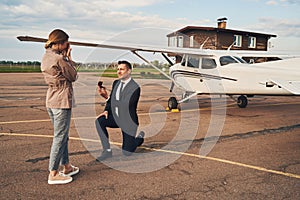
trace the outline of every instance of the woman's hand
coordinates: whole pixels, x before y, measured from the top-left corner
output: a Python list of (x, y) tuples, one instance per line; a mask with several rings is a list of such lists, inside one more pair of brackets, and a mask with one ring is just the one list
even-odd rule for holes
[(66, 56), (67, 56), (69, 61), (72, 61), (71, 53), (72, 49), (69, 43), (68, 42), (68, 46), (66, 50)]
[(66, 47), (63, 51), (62, 49), (62, 55), (67, 58), (68, 61), (72, 61), (71, 53), (72, 49), (70, 46), (70, 45), (67, 41)]

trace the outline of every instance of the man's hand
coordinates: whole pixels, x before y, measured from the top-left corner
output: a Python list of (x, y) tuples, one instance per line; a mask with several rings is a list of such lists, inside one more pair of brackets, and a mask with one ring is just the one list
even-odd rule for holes
[(105, 87), (99, 87), (98, 85), (98, 92), (103, 98), (108, 99), (108, 94)]
[(103, 112), (99, 115), (96, 117), (98, 118), (102, 116), (105, 116), (106, 119), (108, 119), (108, 113), (109, 112), (105, 111)]

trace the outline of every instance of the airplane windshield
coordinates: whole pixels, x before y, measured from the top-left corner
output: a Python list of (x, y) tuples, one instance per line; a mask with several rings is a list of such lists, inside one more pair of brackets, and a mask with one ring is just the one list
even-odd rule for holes
[(181, 65), (184, 66), (186, 65), (186, 58), (185, 56), (182, 58)]
[(239, 62), (244, 63), (248, 63), (246, 61), (239, 57), (234, 56), (234, 58), (238, 60)]
[(182, 59), (181, 64), (183, 66), (185, 66), (195, 68), (199, 68), (199, 57), (191, 56), (186, 56)]
[(220, 62), (221, 66), (222, 66), (233, 63), (237, 63), (237, 61), (233, 58), (230, 56), (224, 56), (220, 57)]

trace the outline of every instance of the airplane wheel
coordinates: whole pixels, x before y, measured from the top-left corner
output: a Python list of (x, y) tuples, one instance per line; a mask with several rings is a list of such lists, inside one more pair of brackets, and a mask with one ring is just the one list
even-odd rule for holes
[(168, 101), (168, 106), (170, 110), (175, 109), (177, 109), (178, 103), (175, 97), (170, 97)]
[(242, 95), (238, 97), (237, 104), (240, 108), (245, 108), (247, 106), (248, 102), (247, 98), (244, 96)]

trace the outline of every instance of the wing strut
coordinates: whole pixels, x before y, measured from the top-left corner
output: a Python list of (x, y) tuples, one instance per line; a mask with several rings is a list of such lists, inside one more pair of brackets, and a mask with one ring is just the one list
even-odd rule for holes
[(154, 65), (150, 62), (135, 51), (131, 51), (131, 52), (147, 63), (153, 67), (153, 68), (157, 70), (167, 78), (172, 81), (172, 83), (176, 85), (177, 87), (182, 88), (184, 87), (182, 87), (174, 81), (171, 77), (156, 66)]
[(171, 66), (175, 64), (163, 53), (161, 53), (162, 55), (167, 61)]
[(131, 52), (147, 63), (153, 67), (153, 68), (157, 70), (167, 78), (172, 81), (172, 86), (173, 84), (172, 88), (173, 90), (174, 85), (175, 85), (180, 88), (182, 89), (184, 88), (177, 83), (167, 74), (160, 69), (156, 66), (154, 65), (150, 62), (135, 51), (131, 51)]
[(206, 43), (209, 38), (208, 36), (205, 41), (204, 41), (200, 47), (200, 49), (203, 49), (204, 44)]
[(197, 95), (199, 94), (197, 92), (193, 92), (193, 93), (184, 98), (177, 102), (180, 103), (184, 102)]
[(174, 80), (167, 74), (160, 69), (156, 66), (154, 65), (150, 62), (135, 51), (131, 51), (131, 52), (147, 63), (153, 67), (153, 68), (157, 70), (167, 78), (171, 80), (172, 81)]

